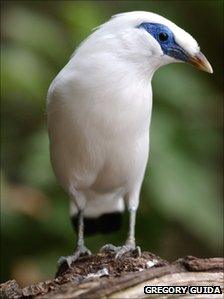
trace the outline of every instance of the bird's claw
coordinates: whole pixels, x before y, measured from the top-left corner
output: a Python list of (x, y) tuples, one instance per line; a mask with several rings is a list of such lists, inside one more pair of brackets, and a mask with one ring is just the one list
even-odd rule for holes
[(129, 252), (134, 254), (138, 257), (142, 256), (141, 255), (141, 250), (139, 246), (131, 245), (124, 245), (118, 249), (115, 256), (115, 259), (119, 259), (125, 254)]
[(126, 244), (122, 246), (115, 246), (111, 244), (105, 244), (100, 250), (100, 252), (106, 252), (111, 251), (115, 253), (115, 259), (119, 259), (125, 254), (129, 252), (133, 253), (138, 257), (142, 256), (141, 255), (141, 250), (139, 246), (135, 246), (134, 244)]
[(119, 247), (112, 244), (107, 244), (105, 245), (102, 247), (101, 246), (100, 252), (111, 252), (109, 251), (114, 252), (115, 252), (122, 247), (120, 245)]
[(80, 246), (80, 247), (76, 249), (76, 251), (72, 255), (64, 257), (65, 256), (60, 257), (58, 261), (58, 264), (59, 268), (62, 264), (66, 263), (69, 268), (73, 262), (77, 261), (80, 257), (85, 256), (91, 255), (91, 251), (87, 248), (84, 246)]

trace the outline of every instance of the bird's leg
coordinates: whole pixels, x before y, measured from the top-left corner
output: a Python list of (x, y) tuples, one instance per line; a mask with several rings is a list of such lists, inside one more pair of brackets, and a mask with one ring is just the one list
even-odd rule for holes
[(77, 247), (75, 251), (72, 255), (65, 257), (60, 257), (58, 263), (60, 265), (64, 263), (65, 261), (69, 267), (72, 263), (72, 262), (76, 261), (79, 257), (87, 255), (91, 255), (91, 254), (90, 250), (87, 249), (84, 244), (84, 221), (83, 210), (80, 210), (78, 214), (78, 234)]
[(129, 226), (128, 237), (125, 243), (125, 245), (133, 247), (135, 247), (135, 230), (136, 214), (136, 210), (130, 209), (129, 212), (129, 218), (130, 216), (129, 222)]
[(129, 226), (128, 237), (125, 243), (125, 245), (117, 247), (111, 244), (106, 244), (106, 245), (102, 247), (100, 251), (112, 251), (116, 253), (115, 259), (119, 258), (124, 254), (128, 252), (136, 251), (138, 256), (142, 255), (141, 254), (141, 251), (139, 246), (136, 247), (135, 240), (135, 229), (136, 213), (136, 209), (129, 209), (129, 217), (130, 215), (129, 222)]
[(141, 250), (139, 246), (136, 247), (135, 238), (135, 232), (136, 214), (136, 209), (129, 209), (129, 226), (128, 237), (125, 243), (125, 245), (120, 248), (116, 253), (116, 254), (115, 258), (119, 258), (124, 254), (127, 252), (131, 252), (136, 251), (137, 255), (140, 256), (141, 254)]

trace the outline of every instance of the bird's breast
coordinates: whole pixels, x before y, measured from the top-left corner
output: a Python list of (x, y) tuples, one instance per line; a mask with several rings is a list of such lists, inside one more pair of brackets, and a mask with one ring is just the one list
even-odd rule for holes
[(151, 105), (152, 103), (150, 86), (140, 88), (140, 84), (136, 83), (121, 89), (117, 86), (111, 86), (104, 90), (99, 89), (92, 90), (84, 89), (80, 91), (76, 85), (70, 85), (63, 89), (63, 94), (57, 93), (55, 97), (51, 95), (48, 108), (48, 120), (52, 163), (57, 176), (65, 187), (69, 186), (73, 181), (76, 188), (89, 188), (91, 185), (94, 190), (101, 192), (108, 192), (112, 189), (119, 188), (128, 183), (133, 183), (137, 176), (143, 172), (147, 163), (149, 136), (149, 126), (151, 114)]

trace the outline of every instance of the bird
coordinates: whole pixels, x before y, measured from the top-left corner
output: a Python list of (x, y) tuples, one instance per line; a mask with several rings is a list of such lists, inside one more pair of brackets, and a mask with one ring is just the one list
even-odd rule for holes
[(123, 255), (129, 252), (136, 252), (138, 256), (142, 253), (140, 247), (136, 246), (135, 233), (136, 214), (139, 204), (139, 197), (148, 159), (150, 141), (149, 136), (152, 108), (152, 93), (151, 80), (156, 70), (165, 65), (172, 63), (182, 62), (190, 64), (201, 70), (209, 73), (213, 72), (211, 65), (201, 51), (197, 42), (191, 35), (171, 21), (155, 13), (142, 11), (134, 11), (116, 14), (105, 23), (96, 28), (77, 48), (68, 62), (51, 83), (47, 95), (47, 121), (50, 144), (50, 154), (52, 166), (59, 183), (68, 194), (70, 199), (70, 215), (74, 226), (77, 232), (77, 244), (73, 254), (59, 258), (59, 265), (66, 262), (69, 267), (76, 260), (85, 255), (90, 255), (91, 251), (85, 246), (84, 235), (98, 232), (103, 233), (116, 230), (120, 227), (122, 214), (127, 208), (129, 216), (129, 226), (126, 242), (120, 246), (109, 244), (104, 245), (99, 251), (104, 252), (114, 252), (116, 259), (120, 259)]

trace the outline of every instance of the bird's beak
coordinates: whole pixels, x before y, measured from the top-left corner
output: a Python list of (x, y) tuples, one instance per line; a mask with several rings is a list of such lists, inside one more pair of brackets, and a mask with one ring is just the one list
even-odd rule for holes
[(190, 56), (188, 60), (186, 61), (197, 68), (201, 70), (209, 73), (213, 73), (213, 70), (210, 64), (204, 55), (200, 52), (199, 52), (194, 55), (195, 56)]

